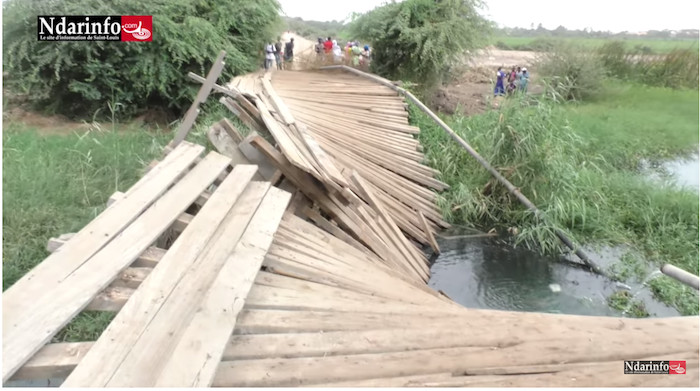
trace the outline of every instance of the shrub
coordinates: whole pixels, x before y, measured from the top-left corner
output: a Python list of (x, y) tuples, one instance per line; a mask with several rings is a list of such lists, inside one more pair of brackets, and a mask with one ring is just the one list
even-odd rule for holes
[(496, 48), (503, 50), (512, 50), (511, 46), (510, 46), (506, 43), (502, 41), (497, 41), (495, 45)]
[(558, 100), (569, 100), (578, 101), (587, 99), (598, 94), (602, 88), (606, 75), (599, 56), (595, 53), (572, 45), (559, 45), (552, 51), (541, 53), (535, 61), (535, 65), (548, 88), (548, 94)]
[[(150, 107), (164, 107), (179, 113), (191, 103), (196, 86), (185, 77), (189, 71), (205, 74), (221, 49), (227, 52), (223, 79), (255, 69), (260, 63), (259, 53), (266, 39), (272, 37), (272, 30), (278, 21), (279, 5), (276, 0), (156, 0), (146, 3), (134, 0), (116, 0), (108, 2), (81, 0), (9, 0), (3, 3), (4, 68), (9, 73), (8, 86), (16, 92), (27, 94), (31, 102), (47, 110), (75, 117), (90, 117), (97, 111), (106, 112), (109, 108), (122, 107), (121, 115), (134, 115)], [(153, 17), (153, 42), (37, 42), (37, 15), (142, 15), (146, 8)]]
[(631, 79), (648, 85), (675, 88), (698, 88), (699, 81), (698, 76), (700, 74), (699, 59), (697, 51), (690, 49), (676, 49), (661, 55), (649, 55), (647, 50), (639, 45), (632, 50), (626, 50), (624, 43), (619, 41), (615, 41), (606, 44), (598, 49), (597, 53), (600, 57), (602, 64), (610, 75), (622, 79)]
[(433, 86), (441, 81), (444, 70), (466, 55), (466, 51), (475, 49), (485, 42), (491, 24), (476, 12), (480, 2), (476, 0), (407, 0), (399, 3), (390, 3), (356, 17), (350, 27), (349, 33), (355, 37), (371, 42), (373, 46), (372, 70), (377, 73), (386, 77), (417, 82), (427, 86)]

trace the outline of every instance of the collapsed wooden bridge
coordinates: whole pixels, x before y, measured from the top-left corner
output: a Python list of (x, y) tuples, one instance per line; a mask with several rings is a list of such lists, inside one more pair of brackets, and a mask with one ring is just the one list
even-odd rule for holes
[[(3, 294), (3, 381), (62, 378), (64, 386), (646, 386), (698, 386), (698, 318), (624, 319), (466, 309), (426, 286), (430, 266), (422, 247), (428, 245), (439, 251), (432, 232), (447, 226), (435, 206), (435, 192), (447, 187), (423, 161), (420, 144), (411, 136), (420, 131), (409, 124), (404, 101), (393, 90), (338, 70), (247, 75), (234, 80), (228, 87), (216, 86), (217, 71), (205, 78), (196, 105), (204, 100), (212, 89), (227, 95), (221, 99), (251, 131), (245, 137), (225, 119), (211, 128), (209, 136), (219, 153), (185, 141), (173, 143), (162, 161), (154, 162), (143, 178), (124, 193), (115, 193), (105, 211), (67, 241), (53, 241), (56, 251)], [(98, 340), (62, 344), (51, 339), (82, 310), (109, 311), (117, 314)], [(687, 360), (687, 374), (680, 376), (623, 374), (623, 360)]]

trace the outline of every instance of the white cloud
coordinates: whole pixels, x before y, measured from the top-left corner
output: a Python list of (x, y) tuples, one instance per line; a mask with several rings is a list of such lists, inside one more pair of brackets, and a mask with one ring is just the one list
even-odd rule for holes
[[(624, 31), (633, 31), (694, 28), (698, 28), (698, 3), (691, 0), (664, 0), (651, 5), (647, 2), (638, 0), (485, 0), (487, 9), (482, 12), (487, 18), (495, 21), (501, 25), (511, 27), (528, 27), (542, 23), (545, 28), (553, 29), (560, 25), (570, 29), (591, 28), (595, 30)], [(347, 18), (354, 12), (366, 12), (388, 1), (385, 0), (279, 0), (283, 10), (288, 16), (320, 21), (343, 20)]]

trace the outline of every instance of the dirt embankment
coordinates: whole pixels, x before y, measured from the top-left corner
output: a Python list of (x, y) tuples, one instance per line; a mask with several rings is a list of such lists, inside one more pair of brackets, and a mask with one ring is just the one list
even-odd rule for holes
[(537, 71), (532, 66), (538, 54), (537, 52), (521, 51), (509, 51), (487, 48), (476, 53), (464, 64), (465, 71), (452, 82), (436, 91), (432, 99), (427, 103), (438, 111), (450, 114), (459, 112), (465, 115), (473, 115), (483, 112), (489, 108), (499, 104), (502, 98), (495, 98), (493, 94), (493, 85), (495, 81), (498, 67), (502, 67), (507, 70), (514, 66), (527, 67), (530, 74), (528, 93), (535, 94), (542, 92), (542, 87), (537, 82)]

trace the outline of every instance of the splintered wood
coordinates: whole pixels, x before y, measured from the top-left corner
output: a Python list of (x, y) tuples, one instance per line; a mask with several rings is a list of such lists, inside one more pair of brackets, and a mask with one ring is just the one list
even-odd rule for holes
[(252, 74), (234, 79), (229, 86), (241, 92), (239, 100), (250, 100), (245, 108), (225, 102), (252, 130), (259, 131), (261, 124), (252, 118), (261, 118), (265, 129), (275, 140), (280, 152), (260, 138), (250, 141), (272, 161), (288, 180), (319, 208), (320, 214), (314, 216), (314, 207), (303, 212), (339, 237), (356, 239), (396, 270), (424, 284), (429, 278), (429, 263), (424, 253), (414, 243), (430, 245), (435, 251), (440, 252), (431, 232), (447, 226), (435, 205), (436, 191), (446, 189), (446, 185), (435, 178), (438, 172), (424, 165), (420, 145), (413, 137), (420, 129), (409, 125), (405, 102), (394, 91), (352, 75), (324, 72), (276, 72), (272, 78), (269, 74)]

